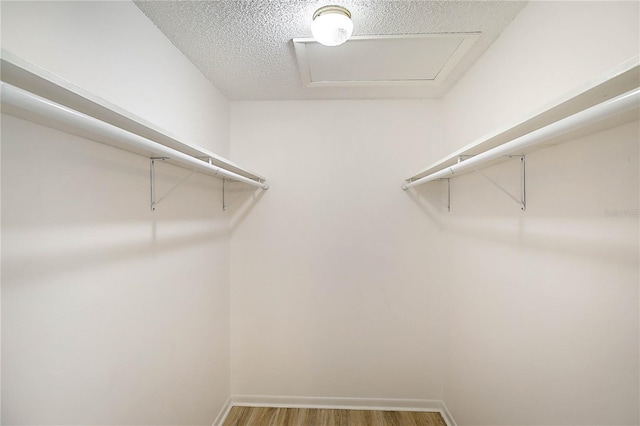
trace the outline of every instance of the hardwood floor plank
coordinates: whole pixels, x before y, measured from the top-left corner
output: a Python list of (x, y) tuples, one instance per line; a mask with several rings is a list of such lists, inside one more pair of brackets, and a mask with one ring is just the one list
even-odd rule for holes
[(373, 418), (372, 411), (366, 410), (349, 410), (349, 424), (353, 426), (367, 426), (372, 425), (374, 421)]
[(244, 409), (246, 407), (232, 407), (227, 416), (225, 422), (225, 426), (236, 426), (246, 424), (248, 419), (244, 417), (248, 415), (249, 411)]
[(230, 411), (223, 426), (447, 426), (440, 413), (412, 411), (390, 411), (300, 408), (252, 407), (240, 407), (234, 406)]

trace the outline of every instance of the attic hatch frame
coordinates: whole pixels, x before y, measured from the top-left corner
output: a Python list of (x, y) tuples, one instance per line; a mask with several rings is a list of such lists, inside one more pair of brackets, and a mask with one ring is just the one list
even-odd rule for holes
[[(370, 79), (314, 79), (312, 74), (313, 54), (306, 46), (320, 45), (313, 37), (293, 38), (292, 40), (299, 70), (300, 77), (304, 87), (436, 87), (442, 85), (450, 74), (455, 71), (460, 62), (481, 37), (481, 32), (452, 32), (450, 33), (409, 34), (383, 35), (374, 35), (352, 36), (341, 47), (350, 49), (365, 44), (380, 42), (425, 41), (455, 40), (457, 43), (434, 76), (425, 75), (419, 78), (397, 77)], [(325, 50), (325, 55), (329, 52), (335, 52), (335, 50)]]
[[(135, 153), (149, 158), (151, 163), (151, 210), (155, 211), (159, 202), (180, 186), (193, 174), (198, 171), (223, 179), (222, 194), (222, 209), (226, 211), (225, 196), (225, 181), (229, 179), (267, 190), (269, 186), (264, 178), (196, 145), (182, 141), (151, 123), (125, 110), (72, 84), (56, 75), (21, 59), (5, 50), (0, 50), (0, 68), (2, 72), (0, 84), (2, 111), (11, 115)], [(160, 198), (156, 200), (155, 163), (157, 159), (192, 171)]]
[[(522, 120), (488, 135), (447, 156), (416, 175), (406, 179), (402, 186), (404, 190), (436, 180), (448, 180), (452, 177), (472, 171), (476, 171), (521, 205), (522, 212), (526, 210), (526, 181), (525, 154), (544, 147), (561, 143), (582, 136), (625, 124), (639, 119), (640, 101), (640, 57), (636, 56), (617, 67), (608, 73), (565, 95)], [(521, 196), (520, 201), (496, 182), (480, 171), (480, 169), (512, 157), (521, 157)], [(448, 199), (447, 210), (450, 211), (450, 182), (448, 182)]]

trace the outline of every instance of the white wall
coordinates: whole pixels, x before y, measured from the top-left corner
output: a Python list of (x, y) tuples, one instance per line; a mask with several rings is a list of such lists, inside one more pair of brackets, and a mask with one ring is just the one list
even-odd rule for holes
[[(452, 184), (452, 212), (443, 219), (443, 248), (453, 255), (448, 259), (447, 332), (447, 370), (444, 399), (459, 425), (633, 425), (638, 423), (638, 281), (638, 192), (638, 143), (639, 123), (628, 125), (527, 155), (527, 212), (521, 213), (518, 205), (484, 180), (473, 175), (460, 176)], [(517, 194), (519, 165), (515, 161), (486, 171)]]
[[(638, 212), (639, 200), (638, 149), (639, 127), (638, 122), (531, 154), (527, 159), (528, 208), (523, 215), (516, 204), (477, 175), (466, 175), (452, 181), (453, 212), (442, 216), (443, 248), (448, 252), (447, 365), (444, 399), (460, 425), (630, 425), (639, 423)], [(448, 135), (445, 149), (450, 151), (533, 110), (639, 53), (638, 2), (531, 2), (443, 101)], [(518, 193), (518, 165), (515, 161), (486, 171)]]
[(229, 113), (227, 100), (148, 19), (132, 2), (90, 1), (41, 1), (2, 1), (2, 47), (18, 56), (62, 77), (82, 88), (150, 121), (185, 140), (199, 145), (223, 156), (228, 156)]
[(445, 97), (442, 102), (445, 114), (447, 137), (440, 157), (488, 133), (518, 120), (529, 113), (538, 110), (551, 101), (572, 89), (577, 88), (632, 57), (640, 54), (640, 38), (638, 26), (640, 21), (640, 3), (633, 1), (531, 1), (517, 16), (494, 43)]
[[(229, 394), (229, 256), (228, 217), (221, 212), (221, 182), (212, 178), (196, 175), (162, 202), (155, 213), (149, 212), (149, 164), (146, 158), (4, 115), (2, 125), (2, 424), (210, 424)], [(228, 154), (229, 113), (227, 101), (131, 2), (2, 2), (2, 47), (184, 138), (223, 155)], [(166, 191), (188, 171), (162, 164), (158, 166), (159, 192)]]
[[(148, 212), (148, 160), (6, 116), (2, 124), (2, 394), (4, 424), (46, 423), (137, 424), (210, 423), (229, 392), (240, 394), (406, 398), (444, 398), (460, 425), (638, 424), (638, 123), (634, 123), (528, 156), (528, 210), (524, 215), (512, 201), (473, 174), (452, 181), (453, 212), (443, 212), (443, 186), (438, 183), (407, 192), (399, 190), (401, 179), (450, 151), (518, 117), (638, 53), (638, 2), (531, 2), (443, 101), (247, 102), (231, 104), (231, 153), (234, 160), (269, 177), (272, 188), (266, 193), (231, 184), (230, 221), (220, 212), (219, 181), (197, 176), (159, 206), (157, 213)], [(131, 3), (2, 3), (2, 46), (185, 138), (226, 156), (228, 150), (229, 116), (226, 101)], [(486, 171), (508, 185), (517, 186), (515, 162)], [(160, 177), (165, 189), (185, 171), (166, 166)]]
[(414, 207), (413, 201), (400, 188), (403, 176), (419, 169), (432, 144), (441, 141), (442, 133), (440, 108), (438, 101), (310, 101), (302, 102), (231, 102), (232, 155), (235, 160), (253, 166), (270, 178), (271, 188), (258, 202), (236, 193), (231, 239), (232, 337), (232, 394), (392, 398), (439, 398), (442, 393), (442, 278), (438, 265), (441, 261), (437, 224)]
[[(536, 2), (530, 4), (440, 104), (396, 102), (232, 102), (231, 146), (233, 159), (253, 166), (269, 176), (273, 188), (258, 202), (244, 195), (237, 200), (231, 241), (232, 321), (232, 393), (309, 396), (342, 396), (404, 398), (443, 398), (460, 425), (621, 425), (638, 424), (638, 254), (638, 122), (528, 155), (528, 212), (475, 174), (452, 181), (452, 213), (444, 212), (443, 184), (432, 184), (404, 193), (398, 189), (398, 180), (457, 148), (516, 119), (638, 54), (638, 3)], [(517, 161), (486, 170), (514, 192), (519, 188)]]

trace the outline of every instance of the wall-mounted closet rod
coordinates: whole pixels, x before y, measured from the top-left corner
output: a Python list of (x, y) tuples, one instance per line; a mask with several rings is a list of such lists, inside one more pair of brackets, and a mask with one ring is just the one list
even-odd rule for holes
[(104, 138), (113, 140), (136, 149), (150, 152), (156, 157), (166, 157), (173, 162), (188, 168), (242, 182), (265, 190), (269, 188), (268, 184), (245, 177), (160, 144), (120, 128), (61, 105), (39, 96), (6, 83), (0, 81), (0, 95), (2, 102), (64, 124)]
[(567, 133), (598, 121), (607, 119), (640, 106), (640, 87), (633, 90), (591, 107), (501, 145), (471, 157), (458, 163), (401, 186), (406, 189), (435, 180), (446, 178), (463, 171), (478, 169), (482, 164), (507, 155), (522, 154), (525, 149), (553, 138)]

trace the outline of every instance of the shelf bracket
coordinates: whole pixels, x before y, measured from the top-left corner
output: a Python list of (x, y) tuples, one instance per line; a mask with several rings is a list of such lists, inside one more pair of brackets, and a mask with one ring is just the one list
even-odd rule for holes
[[(526, 211), (526, 162), (525, 155), (509, 155), (505, 157), (514, 158), (519, 158), (521, 166), (520, 169), (520, 196), (519, 198), (515, 196), (501, 185), (500, 184), (477, 168), (474, 168), (474, 172), (475, 171), (488, 181), (498, 188), (510, 198), (520, 205), (522, 211)], [(457, 161), (463, 161), (467, 158), (461, 158), (462, 156)], [(472, 156), (466, 156), (468, 158)]]
[(151, 210), (154, 211), (156, 210), (156, 206), (172, 192), (180, 186), (190, 177), (198, 171), (195, 169), (191, 170), (189, 174), (184, 177), (161, 197), (159, 198), (156, 197), (156, 190), (155, 167), (155, 162), (168, 160), (170, 158), (164, 157), (152, 157), (150, 160), (150, 175), (151, 197)]
[(226, 179), (223, 178), (222, 181), (222, 208), (223, 212), (226, 211), (225, 193)]
[(463, 162), (463, 161), (473, 157), (475, 155), (459, 155), (458, 158), (457, 162), (459, 163)]
[[(226, 211), (225, 193), (226, 191), (226, 179), (222, 177), (222, 212)], [(205, 160), (210, 164), (212, 165), (212, 158), (210, 157), (201, 157), (201, 159)]]
[(451, 208), (451, 195), (450, 178), (448, 178), (446, 179), (447, 183), (447, 211), (450, 212)]

